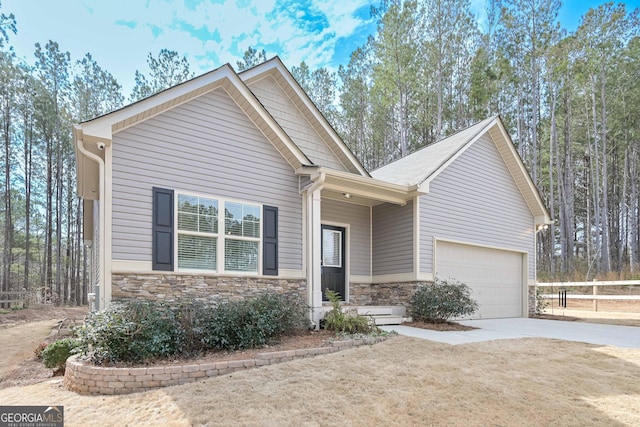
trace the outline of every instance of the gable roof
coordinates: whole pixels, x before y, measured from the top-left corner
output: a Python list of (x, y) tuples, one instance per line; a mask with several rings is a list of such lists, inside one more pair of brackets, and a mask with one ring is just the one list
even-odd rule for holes
[(549, 213), (538, 191), (514, 146), (499, 116), (493, 116), (413, 153), (378, 169), (372, 172), (372, 177), (397, 184), (401, 184), (410, 186), (417, 185), (421, 193), (428, 193), (430, 183), (445, 169), (486, 133), (491, 137), (524, 199), (535, 218), (536, 225), (547, 224), (551, 222)]
[[(84, 122), (74, 126), (74, 140), (110, 146), (114, 134), (210, 92), (222, 88), (248, 116), (291, 166), (294, 170), (313, 164), (280, 126), (238, 76), (230, 65), (226, 64), (214, 70), (104, 115)], [(98, 166), (76, 147), (78, 195), (90, 198), (92, 189), (95, 193), (95, 186)]]
[(76, 127), (76, 136), (82, 136), (82, 140), (102, 142), (110, 145), (112, 135), (120, 131), (161, 113), (219, 88), (223, 88), (241, 109), (245, 111), (250, 118), (283, 155), (288, 162), (295, 168), (312, 164), (308, 159), (291, 140), (237, 75), (228, 63), (214, 70), (109, 113), (82, 123)]
[(368, 172), (321, 113), (287, 68), (283, 64), (279, 57), (275, 57), (263, 63), (239, 73), (240, 78), (248, 85), (267, 77), (273, 77), (294, 104), (309, 123), (349, 172), (365, 176), (370, 176)]

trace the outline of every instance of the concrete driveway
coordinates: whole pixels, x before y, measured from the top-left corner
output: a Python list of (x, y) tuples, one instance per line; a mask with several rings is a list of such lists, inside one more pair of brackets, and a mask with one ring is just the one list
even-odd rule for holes
[(455, 331), (445, 332), (428, 330), (398, 325), (382, 326), (381, 329), (388, 331), (394, 330), (403, 335), (456, 345), (477, 342), (501, 339), (528, 338), (535, 337), (556, 339), (627, 348), (640, 348), (640, 327), (611, 325), (577, 322), (522, 318), (509, 318), (507, 319), (492, 319), (461, 321), (458, 323), (478, 328), (470, 331)]

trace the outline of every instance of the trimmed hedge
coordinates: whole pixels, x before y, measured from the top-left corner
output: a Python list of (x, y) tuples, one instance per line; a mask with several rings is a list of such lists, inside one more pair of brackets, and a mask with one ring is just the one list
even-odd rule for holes
[(95, 364), (140, 363), (153, 358), (164, 358), (179, 355), (194, 355), (211, 349), (226, 349), (231, 350), (258, 347), (277, 341), (281, 336), (309, 328), (308, 309), (298, 296), (275, 294), (264, 294), (253, 299), (224, 302), (216, 306), (194, 301), (181, 301), (170, 304), (162, 302), (148, 301), (114, 302), (105, 310), (90, 315), (83, 326), (75, 330), (81, 349)]

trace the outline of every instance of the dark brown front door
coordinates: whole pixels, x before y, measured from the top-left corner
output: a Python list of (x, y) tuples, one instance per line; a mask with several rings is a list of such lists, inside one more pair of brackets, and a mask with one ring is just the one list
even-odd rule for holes
[(345, 228), (326, 225), (321, 225), (322, 240), (321, 247), (322, 257), (321, 286), (324, 301), (328, 300), (325, 294), (326, 289), (334, 291), (340, 295), (340, 299), (344, 301), (346, 296), (345, 275)]

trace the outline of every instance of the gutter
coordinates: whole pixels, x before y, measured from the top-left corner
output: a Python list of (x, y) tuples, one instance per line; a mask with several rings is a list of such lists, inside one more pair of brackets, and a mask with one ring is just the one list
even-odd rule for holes
[[(103, 159), (99, 156), (87, 150), (84, 146), (84, 140), (77, 138), (76, 141), (76, 149), (87, 158), (92, 160), (98, 164), (99, 168), (99, 216), (99, 241), (100, 245), (99, 252), (99, 257), (100, 279), (98, 285), (104, 284), (104, 278), (106, 273), (105, 242), (105, 222), (106, 208), (104, 200), (105, 188), (105, 164)], [(105, 290), (103, 286), (100, 286), (99, 291), (98, 309), (100, 310), (106, 307), (105, 302)]]
[(306, 189), (307, 193), (308, 194), (312, 193), (323, 186), (325, 182), (326, 178), (326, 176), (325, 172), (320, 172), (318, 176), (314, 182)]

